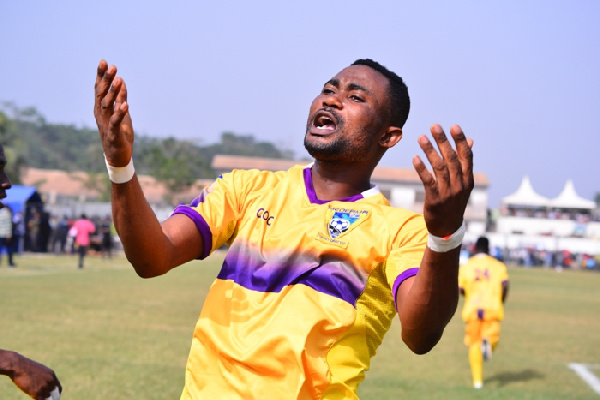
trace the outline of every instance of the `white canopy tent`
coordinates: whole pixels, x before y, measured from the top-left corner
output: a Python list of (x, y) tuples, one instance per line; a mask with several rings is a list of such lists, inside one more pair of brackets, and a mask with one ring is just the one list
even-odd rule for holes
[(552, 208), (559, 209), (582, 209), (591, 210), (595, 208), (595, 204), (593, 201), (587, 200), (577, 195), (572, 181), (568, 180), (565, 185), (561, 193), (555, 198), (550, 200), (548, 206)]
[(543, 196), (542, 196), (535, 192), (527, 176), (524, 176), (520, 186), (514, 193), (502, 199), (502, 203), (506, 206), (519, 207), (544, 208), (548, 206), (550, 200)]

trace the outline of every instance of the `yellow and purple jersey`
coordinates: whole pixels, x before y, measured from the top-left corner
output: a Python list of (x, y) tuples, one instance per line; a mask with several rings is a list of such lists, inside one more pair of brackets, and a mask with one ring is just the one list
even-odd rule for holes
[(459, 284), (460, 290), (465, 294), (465, 299), (462, 311), (462, 319), (466, 322), (474, 320), (490, 321), (495, 320), (501, 321), (504, 317), (504, 309), (502, 300), (504, 287), (508, 283), (509, 279), (506, 267), (503, 263), (488, 255), (481, 253), (473, 256), (463, 265), (459, 268)]
[(356, 196), (336, 201), (321, 201), (313, 190), (311, 168), (296, 166), (287, 171), (269, 172), (254, 170), (235, 170), (220, 177), (188, 205), (177, 207), (174, 213), (187, 215), (195, 222), (204, 240), (203, 258), (226, 244), (230, 245), (221, 270), (209, 291), (195, 329), (186, 369), (186, 384), (180, 399), (356, 399), (358, 386), (396, 313), (395, 294), (401, 282), (417, 273), (426, 244), (427, 234), (423, 216), (404, 209), (392, 208), (376, 186)]

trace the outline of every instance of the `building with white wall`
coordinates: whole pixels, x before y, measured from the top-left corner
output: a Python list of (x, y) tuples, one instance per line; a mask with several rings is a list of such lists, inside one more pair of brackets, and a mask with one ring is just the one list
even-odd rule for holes
[(600, 219), (594, 202), (578, 196), (571, 180), (566, 182), (562, 191), (554, 198), (547, 198), (536, 193), (526, 175), (516, 192), (503, 198), (497, 219), (495, 231), (487, 234), (492, 244), (502, 248), (515, 248), (532, 247), (552, 251), (568, 250), (575, 253), (594, 255), (600, 255)]

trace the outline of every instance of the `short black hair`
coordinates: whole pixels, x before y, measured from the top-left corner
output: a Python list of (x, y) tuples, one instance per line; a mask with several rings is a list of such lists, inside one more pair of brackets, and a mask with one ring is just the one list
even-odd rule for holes
[(478, 238), (475, 244), (475, 252), (478, 253), (484, 253), (489, 254), (489, 240), (485, 237), (481, 237), (479, 238)]
[(391, 71), (384, 66), (371, 59), (358, 59), (351, 65), (362, 65), (367, 66), (385, 76), (389, 82), (389, 91), (388, 91), (390, 103), (390, 125), (402, 128), (406, 121), (407, 120), (410, 108), (410, 99), (408, 93), (408, 89), (402, 78), (398, 76), (395, 72)]

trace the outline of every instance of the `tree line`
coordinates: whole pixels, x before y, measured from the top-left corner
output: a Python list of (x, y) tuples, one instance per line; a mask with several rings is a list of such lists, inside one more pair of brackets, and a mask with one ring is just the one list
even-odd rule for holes
[[(34, 107), (19, 108), (12, 102), (0, 102), (0, 143), (3, 144), (8, 161), (7, 174), (14, 184), (21, 184), (21, 171), (26, 167), (60, 170), (70, 172), (81, 171), (89, 173), (91, 177), (106, 175), (102, 149), (97, 130), (60, 124), (50, 124), (42, 114)], [(217, 176), (210, 166), (214, 156), (219, 154), (261, 157), (279, 159), (294, 159), (293, 151), (280, 149), (272, 143), (258, 141), (251, 135), (237, 135), (233, 132), (222, 132), (220, 143), (202, 145), (193, 141), (171, 137), (164, 138), (143, 136), (136, 136), (135, 149), (135, 164), (138, 174), (150, 175), (162, 183), (173, 193), (181, 191), (192, 185), (199, 179), (211, 179)], [(92, 178), (90, 185), (108, 185), (108, 180), (98, 183), (98, 179)]]

